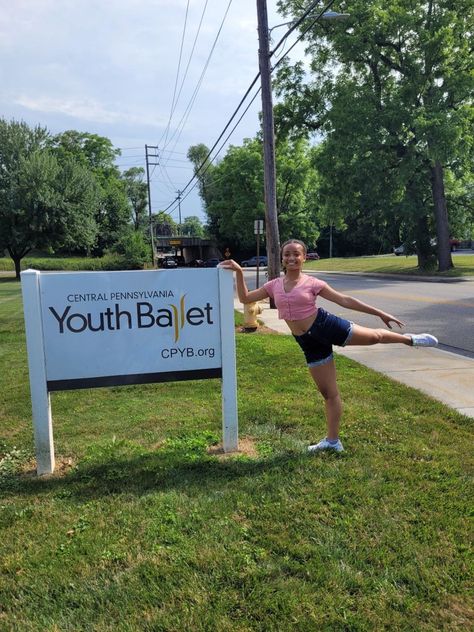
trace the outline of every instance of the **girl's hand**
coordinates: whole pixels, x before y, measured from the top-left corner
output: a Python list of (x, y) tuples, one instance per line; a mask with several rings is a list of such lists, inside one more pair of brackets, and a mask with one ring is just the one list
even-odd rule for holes
[(231, 259), (227, 260), (225, 260), (219, 263), (218, 267), (231, 270), (236, 271), (242, 270), (239, 264), (235, 261)]
[(400, 328), (404, 326), (406, 324), (401, 321), (393, 316), (387, 313), (381, 312), (380, 317), (388, 328), (392, 329), (392, 327), (390, 323), (393, 322), (397, 324)]

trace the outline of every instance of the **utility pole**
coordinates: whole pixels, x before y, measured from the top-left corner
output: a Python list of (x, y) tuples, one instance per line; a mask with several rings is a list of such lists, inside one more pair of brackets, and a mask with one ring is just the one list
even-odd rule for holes
[[(276, 200), (276, 181), (275, 148), (273, 113), (269, 40), (268, 18), (266, 0), (257, 0), (258, 37), (259, 41), (259, 65), (261, 81), (262, 115), (263, 148), (264, 160), (265, 217), (266, 221), (266, 238), (268, 265), (268, 276), (269, 280), (280, 276), (280, 244)], [(274, 308), (272, 301), (270, 306)]]
[[(152, 214), (151, 197), (150, 180), (149, 169), (149, 165), (159, 165), (159, 162), (152, 162), (148, 159), (153, 158), (159, 161), (158, 148), (159, 147), (155, 146), (145, 145), (146, 161), (147, 186), (148, 190), (149, 223), (152, 261), (152, 267), (155, 268), (155, 257), (154, 238), (153, 231)], [(149, 150), (152, 150), (156, 153), (149, 154)]]
[(179, 216), (179, 234), (181, 234), (181, 201), (182, 193), (179, 189), (176, 193), (177, 193), (178, 204)]

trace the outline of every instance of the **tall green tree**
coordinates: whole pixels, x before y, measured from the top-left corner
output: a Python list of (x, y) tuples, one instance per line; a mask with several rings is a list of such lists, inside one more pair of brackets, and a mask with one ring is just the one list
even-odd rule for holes
[(178, 225), (169, 214), (163, 211), (161, 211), (152, 215), (152, 222), (157, 236), (172, 236), (177, 234), (178, 230)]
[(19, 279), (21, 259), (34, 248), (68, 248), (74, 245), (89, 248), (95, 243), (96, 231), (94, 212), (97, 196), (95, 182), (89, 171), (70, 157), (66, 157), (60, 162), (49, 146), (49, 135), (45, 128), (38, 127), (31, 129), (25, 123), (0, 119), (0, 248), (7, 251), (14, 262), (16, 275)]
[(204, 238), (204, 228), (202, 223), (198, 216), (189, 216), (184, 219), (181, 228), (181, 234), (196, 237)]
[(111, 171), (119, 175), (119, 171), (115, 164), (115, 160), (120, 154), (120, 150), (114, 147), (110, 139), (94, 134), (72, 130), (68, 130), (50, 138), (49, 144), (57, 153), (59, 158), (71, 157), (96, 173), (102, 173)]
[[(263, 162), (261, 141), (258, 137), (253, 139), (246, 139), (242, 146), (231, 146), (221, 161), (208, 172), (202, 196), (208, 220), (209, 231), (216, 239), (221, 246), (232, 245), (233, 251), (246, 253), (255, 249), (254, 221), (265, 217), (263, 186)], [(282, 241), (292, 236), (297, 236), (314, 245), (319, 233), (317, 220), (319, 209), (314, 170), (312, 170), (310, 152), (306, 141), (299, 139), (279, 142), (276, 149), (277, 169), (277, 209)], [(187, 155), (194, 155), (192, 147)]]
[(60, 162), (68, 157), (81, 164), (91, 172), (98, 188), (98, 200), (95, 212), (95, 218), (98, 228), (98, 234), (93, 254), (101, 256), (107, 248), (112, 248), (120, 239), (122, 234), (127, 231), (128, 226), (132, 218), (132, 210), (127, 197), (126, 184), (115, 162), (116, 157), (120, 154), (120, 150), (116, 149), (108, 138), (93, 134), (69, 130), (51, 138), (51, 145)]
[[(436, 235), (439, 270), (445, 270), (452, 266), (449, 244), (449, 228), (446, 187), (451, 179), (445, 177), (448, 170), (460, 177), (473, 166), (472, 47), (473, 6), (471, 0), (391, 0), (349, 0), (335, 3), (332, 8), (350, 13), (350, 22), (344, 25), (318, 25), (306, 34), (311, 61), (309, 78), (301, 65), (280, 72), (279, 87), (284, 100), (280, 113), (280, 125), (286, 129), (300, 125), (310, 132), (317, 130), (324, 133), (326, 139), (323, 153), (322, 176), (327, 182), (332, 178), (336, 183), (329, 192), (328, 203), (341, 205), (348, 214), (357, 209), (377, 216), (384, 209), (387, 216), (394, 216), (401, 227), (417, 237), (419, 265), (424, 266), (430, 258), (429, 238)], [(302, 9), (300, 0), (279, 3), (296, 16)]]
[(194, 166), (194, 173), (198, 180), (199, 184), (199, 190), (200, 196), (206, 206), (210, 203), (210, 197), (211, 193), (210, 189), (214, 167), (213, 163), (209, 159), (209, 148), (203, 143), (189, 147), (187, 154), (187, 157)]
[(127, 197), (130, 206), (133, 224), (136, 231), (143, 230), (146, 228), (147, 224), (148, 197), (147, 184), (144, 179), (145, 171), (142, 167), (133, 167), (123, 172), (122, 177), (125, 183), (125, 190)]

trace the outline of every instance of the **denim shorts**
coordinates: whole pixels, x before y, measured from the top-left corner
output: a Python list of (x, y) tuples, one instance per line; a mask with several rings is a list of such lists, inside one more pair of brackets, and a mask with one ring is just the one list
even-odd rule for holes
[(304, 353), (308, 366), (311, 367), (321, 365), (330, 361), (333, 356), (333, 350), (332, 345), (345, 346), (349, 341), (352, 335), (353, 327), (352, 322), (329, 313), (322, 308), (318, 308), (317, 314), (315, 319), (308, 331), (301, 335), (294, 335), (295, 340), (300, 346)]

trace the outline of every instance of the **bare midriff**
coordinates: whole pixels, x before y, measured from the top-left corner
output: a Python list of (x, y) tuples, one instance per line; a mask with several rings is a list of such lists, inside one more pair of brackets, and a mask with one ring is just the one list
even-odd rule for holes
[(312, 325), (315, 319), (316, 315), (316, 310), (312, 315), (300, 320), (285, 320), (292, 334), (298, 336), (302, 335), (308, 331)]

